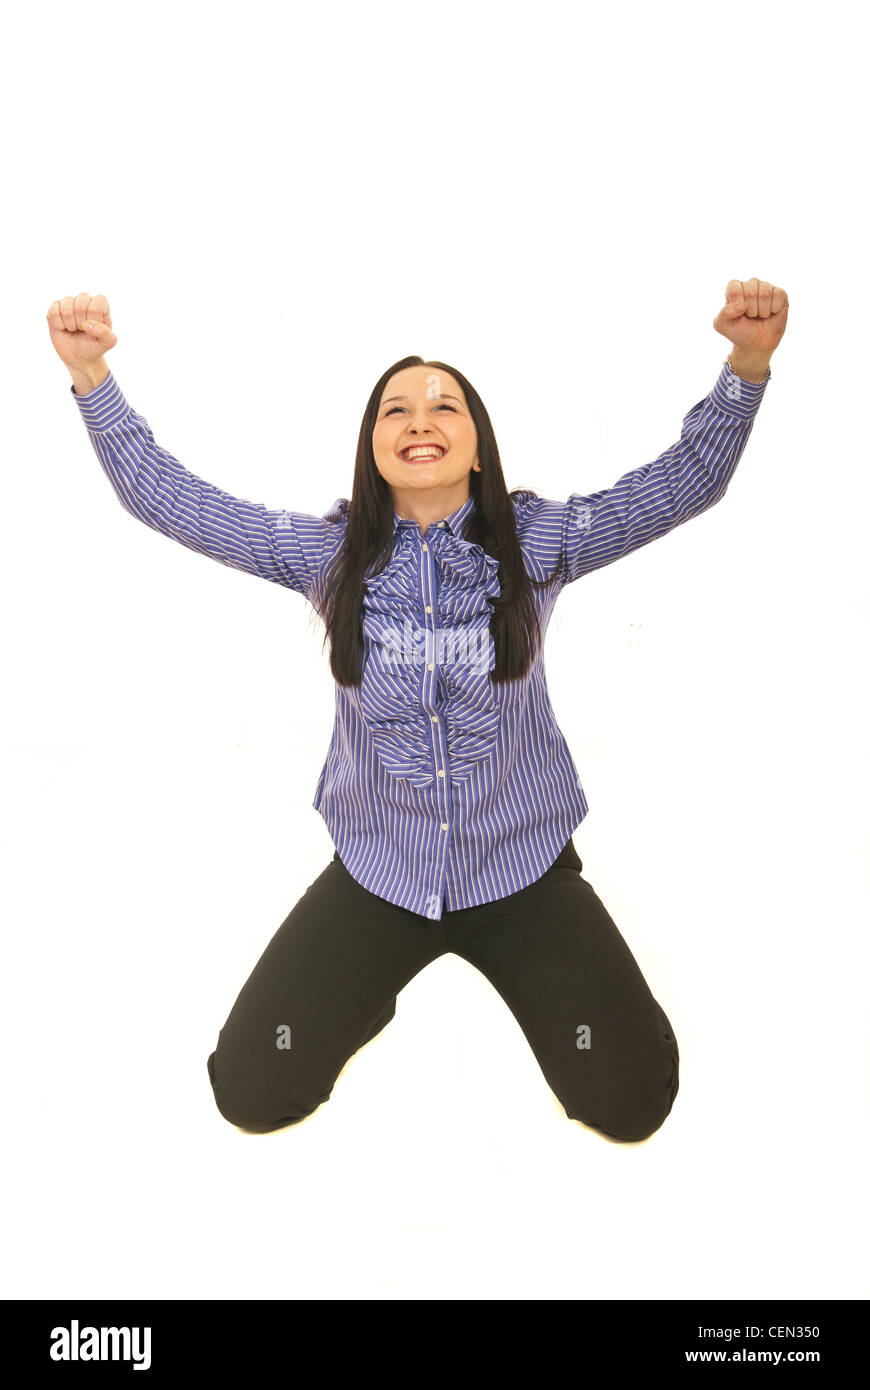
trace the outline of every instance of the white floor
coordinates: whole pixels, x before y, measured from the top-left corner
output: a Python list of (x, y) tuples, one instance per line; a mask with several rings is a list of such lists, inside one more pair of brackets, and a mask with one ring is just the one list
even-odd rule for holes
[(243, 1133), (225, 1122), (214, 1105), (205, 1065), (225, 1015), (268, 938), (332, 853), (324, 828), (298, 791), (279, 784), (264, 753), (186, 754), (180, 766), (155, 754), (98, 761), (85, 749), (5, 756), (18, 795), (9, 824), (3, 1029), (4, 1084), (4, 1297), (456, 1299), (860, 1298), (868, 1292), (858, 1225), (866, 1159), (866, 1029), (857, 924), (846, 903), (857, 887), (828, 869), (823, 848), (795, 876), (775, 836), (764, 847), (742, 846), (743, 870), (710, 877), (710, 859), (667, 866), (640, 852), (621, 870), (613, 842), (614, 808), (604, 795), (575, 838), (587, 875), (615, 918), (677, 1030), (682, 1062), (680, 1094), (665, 1126), (641, 1145), (617, 1145), (565, 1117), (511, 1015), (486, 980), (457, 956), (437, 960), (402, 992), (392, 1024), (347, 1064), (328, 1103), (298, 1126), (264, 1136)]

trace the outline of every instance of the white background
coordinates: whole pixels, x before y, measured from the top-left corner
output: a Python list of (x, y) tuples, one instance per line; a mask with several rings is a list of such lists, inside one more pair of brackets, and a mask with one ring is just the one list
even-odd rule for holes
[[(866, 341), (865, 111), (858, 6), (494, 3), (284, 5), (37, 5), (14, 12), (4, 78), (4, 591), (2, 1008), (5, 1297), (550, 1298), (866, 1298), (861, 1232), (867, 1132)], [(754, 276), (787, 288), (791, 316), (752, 435), (725, 498), (707, 514), (564, 591), (550, 628), (546, 660), (552, 700), (591, 806), (574, 839), (585, 869), (676, 1028), (682, 1059), (680, 1094), (665, 1125), (643, 1144), (615, 1145), (565, 1116), (508, 1009), (483, 977), (458, 957), (443, 956), (401, 992), (395, 1021), (347, 1064), (328, 1103), (301, 1125), (262, 1136), (236, 1130), (215, 1109), (205, 1063), (238, 992), (279, 923), (333, 854), (311, 800), (331, 734), (333, 689), (320, 627), (302, 596), (217, 564), (152, 532), (122, 510), (93, 452), (44, 322), (51, 300), (82, 291), (107, 294), (119, 340), (108, 361), (130, 403), (188, 469), (245, 498), (319, 515), (350, 489), (361, 411), (384, 367), (410, 352), (454, 363), (478, 388), (494, 422), (507, 481), (558, 499), (611, 484), (676, 441), (684, 415), (710, 390), (730, 345), (711, 328), (729, 279)]]

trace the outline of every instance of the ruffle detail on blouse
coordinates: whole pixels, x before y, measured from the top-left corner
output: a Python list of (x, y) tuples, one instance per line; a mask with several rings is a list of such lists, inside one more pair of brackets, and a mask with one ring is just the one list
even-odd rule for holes
[(399, 528), (395, 534), (394, 552), (385, 572), (367, 578), (363, 599), (363, 627), (366, 644), (366, 660), (360, 690), (360, 708), (381, 762), (393, 776), (409, 781), (415, 787), (430, 787), (436, 778), (436, 728), (421, 701), (428, 660), (434, 660), (448, 695), (441, 709), (452, 780), (468, 778), (478, 763), (494, 753), (500, 718), (499, 693), (488, 677), (495, 664), (495, 652), (489, 628), (493, 600), (499, 598), (498, 562), (478, 545), (431, 525), (426, 534), (438, 575), (437, 623), (433, 625), (424, 611), (419, 552), (409, 531)]

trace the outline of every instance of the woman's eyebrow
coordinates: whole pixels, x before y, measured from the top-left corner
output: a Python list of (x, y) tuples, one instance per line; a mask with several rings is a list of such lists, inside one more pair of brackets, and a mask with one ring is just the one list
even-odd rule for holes
[[(431, 398), (435, 400), (446, 399), (454, 400), (461, 404), (458, 398), (447, 393), (443, 393), (438, 396)], [(402, 400), (408, 399), (406, 395), (403, 395), (386, 398), (381, 402), (381, 405), (385, 404), (391, 401)]]

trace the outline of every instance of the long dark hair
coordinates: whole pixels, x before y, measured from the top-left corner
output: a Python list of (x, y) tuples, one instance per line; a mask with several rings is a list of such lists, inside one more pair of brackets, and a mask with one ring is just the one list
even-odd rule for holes
[(343, 686), (360, 685), (364, 653), (362, 610), (364, 575), (375, 560), (384, 557), (376, 572), (381, 573), (393, 553), (394, 509), (390, 487), (377, 468), (371, 443), (383, 390), (391, 377), (407, 367), (426, 366), (448, 373), (461, 385), (477, 432), (480, 471), (470, 470), (469, 489), (475, 503), (463, 526), (463, 538), (499, 561), (500, 598), (491, 600), (490, 630), (495, 650), (495, 665), (489, 676), (494, 681), (512, 681), (526, 675), (542, 638), (532, 590), (554, 583), (559, 569), (542, 581), (532, 578), (526, 570), (517, 532), (512, 497), (537, 495), (528, 489), (507, 490), (494, 431), (487, 411), (478, 393), (462, 373), (444, 363), (410, 355), (389, 367), (374, 386), (364, 413), (358, 439), (352, 494), (347, 507), (347, 530), (315, 605), (326, 626), (324, 641), (330, 640), (330, 667), (335, 680)]

